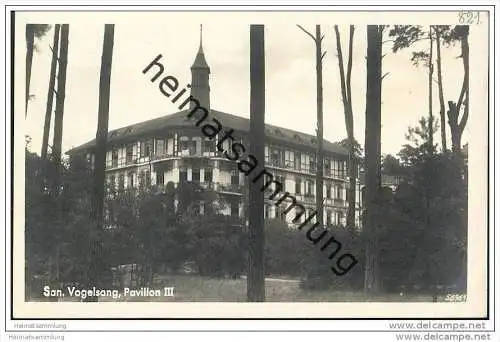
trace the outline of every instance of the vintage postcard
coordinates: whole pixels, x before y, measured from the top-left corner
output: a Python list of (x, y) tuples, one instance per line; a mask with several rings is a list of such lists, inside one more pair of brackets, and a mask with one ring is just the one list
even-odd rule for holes
[(489, 231), (488, 163), (490, 100), (491, 19), (488, 10), (386, 10), (382, 7), (376, 11), (247, 9), (219, 10), (178, 9), (114, 11), (17, 10), (11, 17), (13, 60), (13, 224), (7, 235), (12, 237), (12, 319), (121, 318), (282, 318), (376, 318), (399, 319), (422, 318), (484, 318), (488, 315)]

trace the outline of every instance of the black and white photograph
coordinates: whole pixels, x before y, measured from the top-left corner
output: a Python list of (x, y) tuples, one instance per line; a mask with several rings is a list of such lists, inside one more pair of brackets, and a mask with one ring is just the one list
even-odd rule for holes
[(11, 234), (13, 315), (19, 318), (246, 318), (359, 318), (486, 317), (488, 304), (489, 245), (488, 142), (490, 106), (491, 12), (485, 10), (385, 11), (381, 7), (378, 12), (329, 10), (323, 12), (167, 11), (18, 11), (11, 13), (13, 82), (12, 175), (13, 216)]

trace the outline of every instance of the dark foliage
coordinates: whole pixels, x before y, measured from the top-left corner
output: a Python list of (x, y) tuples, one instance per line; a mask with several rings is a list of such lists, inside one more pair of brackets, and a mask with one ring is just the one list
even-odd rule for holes
[(384, 224), (380, 235), (381, 247), (380, 259), (384, 288), (389, 291), (394, 291), (402, 287), (409, 289), (421, 289), (427, 292), (436, 292), (437, 287), (454, 287), (465, 292), (467, 229), (467, 189), (466, 166), (463, 160), (449, 153), (438, 154), (428, 146), (428, 123), (422, 118), (419, 127), (409, 129), (408, 139), (411, 143), (404, 146), (398, 155), (401, 159), (402, 181), (393, 195), (380, 209)]
[[(86, 262), (85, 255), (85, 248), (88, 237), (90, 217), (90, 172), (85, 161), (78, 159), (73, 159), (68, 163), (56, 168), (52, 160), (43, 160), (37, 155), (26, 150), (25, 227), (27, 272), (26, 277), (28, 285), (37, 277), (43, 277), (53, 283), (76, 282), (81, 282)], [(61, 172), (61, 181), (57, 187), (53, 180), (55, 172)], [(40, 294), (40, 288), (29, 289), (34, 297)]]
[[(323, 290), (327, 289), (338, 290), (355, 290), (363, 288), (364, 270), (365, 238), (361, 231), (354, 229), (350, 230), (343, 226), (332, 226), (327, 228), (332, 236), (343, 245), (339, 255), (348, 252), (355, 256), (359, 263), (351, 270), (343, 276), (337, 276), (332, 272), (331, 267), (334, 266), (338, 255), (331, 260), (328, 253), (319, 249), (317, 245), (313, 245), (310, 241), (306, 240), (305, 232), (301, 232), (301, 238), (305, 241), (303, 246), (304, 266), (303, 280), (301, 286), (306, 289), (317, 290)], [(317, 237), (321, 232), (319, 231), (314, 233)]]
[(437, 286), (455, 286), (464, 291), (466, 268), (467, 196), (467, 181), (461, 178), (459, 161), (449, 154), (439, 154), (425, 157), (422, 161), (412, 165), (413, 177), (400, 184), (393, 197), (381, 210), (386, 220), (380, 237), (381, 245), (381, 266), (383, 280), (386, 290), (396, 290), (399, 286), (432, 290)]

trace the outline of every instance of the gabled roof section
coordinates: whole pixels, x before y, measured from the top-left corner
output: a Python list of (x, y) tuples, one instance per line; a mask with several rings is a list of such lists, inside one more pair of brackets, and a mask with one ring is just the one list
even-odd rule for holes
[[(190, 127), (195, 128), (194, 121), (188, 119), (189, 110), (185, 110), (179, 112), (110, 131), (108, 134), (108, 144), (128, 141), (135, 137), (143, 136), (171, 128), (178, 127)], [(306, 148), (315, 150), (317, 148), (316, 143), (317, 140), (315, 136), (292, 130), (267, 124), (265, 130), (268, 138), (280, 142), (301, 146)], [(209, 117), (217, 119), (223, 126), (226, 130), (231, 128), (236, 131), (245, 132), (249, 132), (250, 128), (250, 119), (230, 114), (215, 110), (211, 110)], [(348, 156), (348, 151), (337, 143), (324, 140), (324, 151), (340, 155)], [(94, 147), (95, 143), (95, 139), (66, 152), (69, 154)]]

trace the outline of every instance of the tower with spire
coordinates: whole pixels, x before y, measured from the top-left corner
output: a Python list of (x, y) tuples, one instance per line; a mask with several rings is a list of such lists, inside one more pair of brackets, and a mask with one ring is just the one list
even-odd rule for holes
[[(203, 51), (202, 38), (202, 25), (200, 25), (200, 43), (198, 51), (194, 62), (191, 68), (192, 77), (191, 86), (191, 96), (199, 101), (201, 106), (202, 106), (208, 110), (210, 109), (210, 92), (209, 79), (210, 69), (206, 61), (205, 56)], [(190, 110), (196, 105), (192, 102), (190, 102)]]

